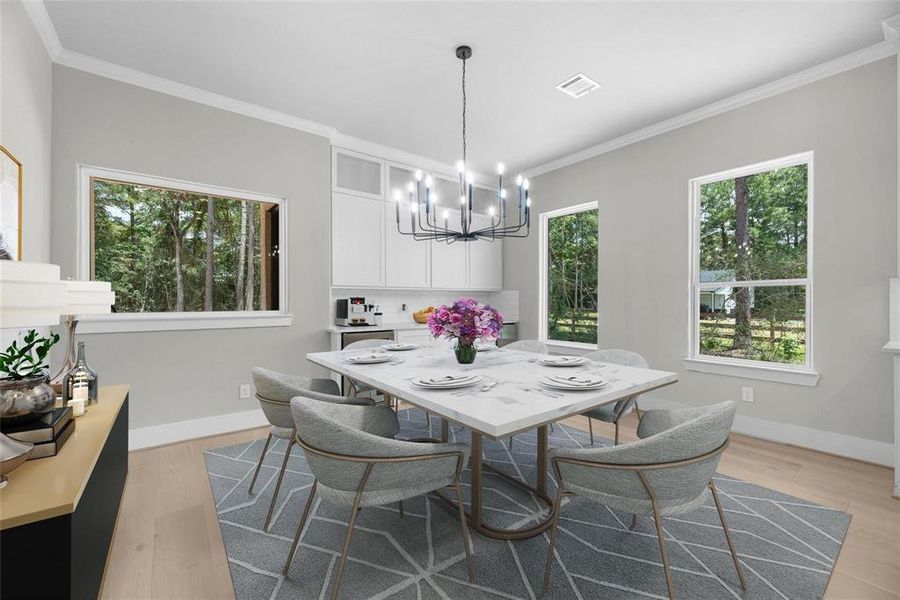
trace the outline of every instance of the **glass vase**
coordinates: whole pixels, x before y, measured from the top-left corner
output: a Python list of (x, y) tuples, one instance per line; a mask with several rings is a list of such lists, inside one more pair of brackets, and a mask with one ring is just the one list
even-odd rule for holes
[(477, 351), (473, 342), (465, 343), (458, 341), (455, 350), (456, 358), (459, 364), (469, 364), (473, 363), (477, 354)]
[(85, 354), (85, 346), (84, 342), (79, 342), (75, 366), (64, 376), (63, 383), (63, 401), (73, 400), (76, 387), (86, 386), (88, 390), (88, 403), (96, 403), (98, 398), (98, 381), (97, 374), (87, 365)]

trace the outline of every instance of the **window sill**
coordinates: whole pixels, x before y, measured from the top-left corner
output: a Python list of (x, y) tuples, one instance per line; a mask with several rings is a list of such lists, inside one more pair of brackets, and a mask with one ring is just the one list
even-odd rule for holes
[(202, 313), (150, 313), (114, 314), (99, 316), (84, 317), (79, 320), (78, 333), (92, 334), (107, 333), (178, 331), (270, 327), (286, 327), (291, 325), (293, 318), (291, 314), (265, 311), (253, 313), (240, 312)]
[(817, 385), (820, 375), (816, 372), (811, 370), (756, 364), (745, 362), (718, 360), (706, 358), (683, 358), (685, 370), (704, 373), (721, 375), (796, 385), (813, 387)]
[(582, 355), (595, 350), (598, 348), (597, 344), (589, 344), (577, 342), (550, 340), (544, 340), (544, 342), (551, 350), (551, 352), (562, 351), (569, 352), (578, 355)]

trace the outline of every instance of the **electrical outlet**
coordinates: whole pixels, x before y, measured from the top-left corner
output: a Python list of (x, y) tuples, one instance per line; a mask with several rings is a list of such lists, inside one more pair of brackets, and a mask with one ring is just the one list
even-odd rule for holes
[(249, 399), (251, 396), (251, 384), (241, 384), (239, 387), (239, 399)]
[(754, 402), (754, 388), (750, 387), (742, 387), (741, 398), (744, 402)]

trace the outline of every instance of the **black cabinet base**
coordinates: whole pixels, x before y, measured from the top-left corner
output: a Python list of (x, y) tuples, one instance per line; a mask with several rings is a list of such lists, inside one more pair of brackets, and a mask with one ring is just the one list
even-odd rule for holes
[(128, 462), (128, 398), (126, 397), (77, 506), (73, 513), (0, 531), (0, 596), (3, 600), (24, 599), (93, 599), (98, 597), (126, 478)]

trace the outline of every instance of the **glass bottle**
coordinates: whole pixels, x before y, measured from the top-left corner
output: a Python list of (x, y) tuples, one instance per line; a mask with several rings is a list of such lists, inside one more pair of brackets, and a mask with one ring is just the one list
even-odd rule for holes
[(74, 391), (77, 386), (82, 386), (86, 385), (88, 389), (88, 403), (96, 403), (98, 398), (98, 381), (97, 374), (88, 366), (85, 356), (85, 342), (79, 342), (78, 346), (76, 362), (73, 368), (64, 376), (63, 383), (63, 400), (66, 402), (74, 397)]

